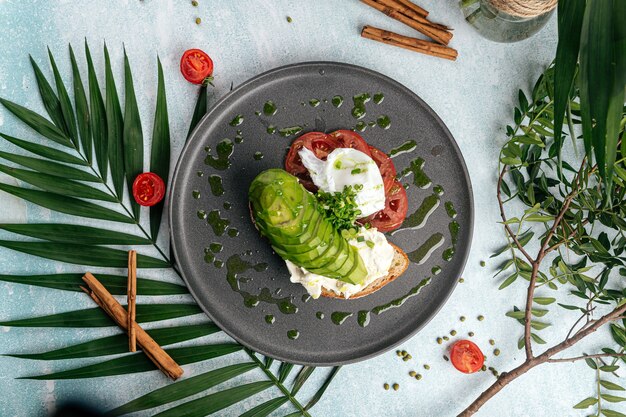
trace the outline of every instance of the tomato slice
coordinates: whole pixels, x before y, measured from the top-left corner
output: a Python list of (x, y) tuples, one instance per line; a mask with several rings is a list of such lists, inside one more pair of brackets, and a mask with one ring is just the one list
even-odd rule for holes
[(364, 153), (369, 156), (371, 156), (369, 146), (365, 140), (357, 133), (353, 131), (349, 130), (338, 130), (328, 135), (337, 141), (338, 147), (347, 148), (352, 148), (360, 151)]
[(143, 173), (137, 176), (133, 183), (132, 189), (133, 197), (138, 204), (144, 206), (153, 206), (163, 200), (165, 193), (165, 185), (163, 180), (155, 173), (147, 172), (148, 173)]
[(190, 82), (196, 84), (202, 84), (206, 82), (210, 82), (210, 78), (213, 72), (213, 62), (209, 55), (199, 49), (190, 49), (185, 51), (180, 62), (180, 70), (185, 79)]
[(450, 358), (455, 368), (460, 371), (467, 374), (476, 372), (481, 369), (484, 363), (484, 355), (478, 346), (469, 340), (460, 340), (451, 346)]
[(391, 158), (384, 152), (370, 145), (369, 146), (369, 150), (371, 154), (372, 159), (374, 160), (378, 167), (382, 176), (385, 190), (387, 192), (391, 187), (396, 180), (397, 173), (393, 162)]
[(395, 180), (386, 195), (385, 208), (360, 221), (362, 224), (369, 223), (372, 227), (376, 227), (381, 232), (388, 232), (397, 229), (403, 222), (406, 217), (408, 209), (408, 201), (405, 189), (401, 183)]
[(309, 190), (315, 192), (317, 189), (313, 183), (307, 170), (302, 163), (299, 152), (304, 146), (313, 152), (317, 158), (324, 160), (327, 158), (328, 154), (339, 146), (335, 139), (321, 132), (309, 132), (294, 140), (288, 153), (285, 163), (285, 167), (286, 171), (299, 178), (302, 184)]

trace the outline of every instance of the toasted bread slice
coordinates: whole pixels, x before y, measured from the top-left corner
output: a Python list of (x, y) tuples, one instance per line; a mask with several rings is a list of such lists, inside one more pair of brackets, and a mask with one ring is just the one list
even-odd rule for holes
[[(394, 244), (390, 243), (395, 251), (394, 257), (389, 271), (387, 275), (379, 278), (358, 293), (352, 295), (349, 299), (355, 299), (366, 296), (375, 292), (393, 281), (405, 272), (408, 267), (409, 263), (408, 257), (404, 251)], [(322, 288), (321, 296), (331, 298), (346, 299), (343, 296), (325, 288)]]

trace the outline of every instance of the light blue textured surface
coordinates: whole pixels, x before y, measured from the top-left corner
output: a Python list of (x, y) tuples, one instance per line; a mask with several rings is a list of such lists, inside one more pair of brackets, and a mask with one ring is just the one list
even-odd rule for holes
[[(475, 331), (474, 340), (484, 348), (489, 364), (503, 371), (522, 361), (522, 353), (515, 347), (522, 328), (503, 314), (523, 302), (522, 282), (505, 292), (498, 292), (490, 261), (485, 269), (478, 266), (502, 240), (494, 194), (497, 156), (519, 87), (527, 90), (555, 54), (555, 19), (534, 38), (514, 45), (494, 44), (479, 37), (464, 21), (455, 1), (420, 0), (434, 18), (456, 28), (452, 45), (461, 52), (457, 62), (448, 62), (375, 43), (358, 37), (361, 25), (370, 24), (409, 34), (409, 29), (354, 0), (239, 0), (200, 0), (196, 9), (187, 0), (35, 1), (0, 0), (0, 96), (43, 112), (28, 60), (29, 52), (48, 73), (46, 45), (55, 53), (63, 76), (69, 80), (68, 41), (74, 44), (82, 60), (82, 39), (89, 39), (98, 69), (102, 69), (101, 43), (106, 38), (117, 77), (122, 77), (122, 43), (131, 59), (145, 133), (150, 131), (155, 98), (157, 53), (163, 62), (167, 87), (174, 158), (182, 148), (197, 90), (180, 77), (177, 66), (182, 51), (196, 46), (210, 53), (216, 64), (215, 98), (226, 93), (232, 81), (236, 85), (257, 74), (280, 65), (310, 60), (334, 60), (365, 66), (392, 77), (415, 91), (442, 117), (461, 147), (475, 188), (476, 224), (472, 254), (464, 274), (465, 283), (460, 285), (437, 317), (403, 347), (413, 355), (411, 363), (402, 362), (391, 352), (365, 362), (345, 367), (314, 411), (316, 415), (369, 416), (453, 416), (495, 380), (491, 374), (462, 375), (441, 358), (446, 350), (434, 340), (455, 328), (460, 336)], [(159, 372), (94, 380), (45, 382), (14, 379), (65, 367), (65, 363), (35, 362), (2, 357), (0, 361), (0, 416), (41, 416), (65, 399), (80, 398), (111, 408), (165, 383)], [(545, 365), (520, 378), (486, 405), (479, 416), (583, 416), (570, 406), (594, 393), (594, 375), (582, 364)], [(91, 307), (85, 295), (0, 283), (0, 320)], [(31, 352), (62, 346), (118, 330), (0, 328), (0, 352)], [(49, 273), (82, 270), (0, 249), (0, 273)], [(0, 193), (0, 222), (46, 222), (59, 217), (55, 214)], [(34, 133), (21, 125), (4, 108), (0, 109), (0, 132), (31, 139)], [(232, 362), (243, 356), (232, 355), (209, 363), (185, 367), (187, 375)], [(599, 332), (583, 344), (590, 352), (607, 333)], [(575, 316), (562, 312), (551, 314), (551, 322), (570, 321)], [(562, 339), (563, 333), (547, 330), (542, 334), (549, 343)], [(494, 338), (503, 354), (495, 358), (486, 340)], [(383, 382), (402, 384), (399, 392), (382, 391)], [(425, 377), (420, 381), (411, 380), (407, 374), (413, 368)], [(239, 415), (243, 409), (240, 405), (229, 408), (223, 415)], [(15, 150), (5, 142), (0, 143), (1, 150)], [(193, 22), (197, 15), (203, 19), (199, 27)], [(480, 323), (475, 319), (480, 313), (487, 318)], [(2, 182), (16, 183), (5, 176), (0, 176)], [(432, 366), (429, 372), (422, 368), (424, 362)], [(458, 319), (462, 314), (468, 318), (463, 324)], [(168, 298), (176, 302), (186, 297)]]

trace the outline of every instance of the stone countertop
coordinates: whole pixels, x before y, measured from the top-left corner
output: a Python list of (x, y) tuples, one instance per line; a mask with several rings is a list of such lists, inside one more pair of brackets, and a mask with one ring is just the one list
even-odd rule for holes
[[(48, 72), (46, 45), (54, 52), (62, 74), (69, 79), (68, 42), (82, 55), (83, 39), (89, 40), (97, 67), (102, 69), (101, 43), (105, 39), (110, 50), (116, 76), (122, 76), (122, 43), (130, 56), (145, 132), (150, 130), (156, 83), (156, 54), (160, 56), (165, 71), (174, 158), (182, 147), (195, 100), (195, 88), (180, 78), (177, 67), (182, 51), (197, 46), (210, 54), (216, 63), (216, 83), (211, 102), (254, 75), (285, 64), (318, 60), (341, 61), (367, 67), (392, 77), (416, 92), (439, 114), (457, 140), (467, 163), (474, 189), (476, 219), (472, 252), (464, 273), (465, 282), (459, 285), (440, 313), (420, 333), (399, 347), (410, 352), (414, 359), (405, 364), (392, 351), (367, 361), (344, 367), (313, 413), (320, 416), (454, 416), (494, 380), (489, 372), (466, 376), (453, 370), (442, 357), (446, 350), (434, 340), (454, 328), (460, 337), (471, 330), (489, 358), (489, 364), (504, 372), (523, 360), (523, 353), (515, 347), (523, 329), (503, 314), (514, 306), (524, 303), (523, 283), (517, 282), (504, 293), (497, 290), (499, 281), (493, 278), (495, 263), (488, 260), (491, 252), (503, 243), (495, 197), (498, 151), (505, 139), (504, 126), (510, 122), (519, 87), (527, 91), (554, 56), (556, 43), (556, 18), (534, 38), (515, 44), (496, 44), (483, 39), (466, 24), (456, 1), (421, 0), (433, 18), (455, 28), (452, 46), (460, 51), (458, 62), (449, 62), (361, 39), (358, 32), (365, 23), (408, 34), (412, 31), (355, 0), (241, 0), (200, 0), (197, 8), (185, 0), (39, 1), (0, 0), (0, 96), (42, 111), (28, 57), (29, 53)], [(43, 416), (62, 401), (79, 398), (110, 409), (164, 384), (159, 373), (74, 381), (27, 381), (14, 378), (60, 369), (65, 364), (0, 357), (0, 416)], [(595, 375), (579, 363), (550, 365), (533, 370), (502, 391), (482, 409), (478, 416), (583, 416), (571, 406), (594, 392)], [(92, 306), (84, 295), (0, 282), (0, 320), (72, 310)], [(37, 329), (0, 327), (0, 353), (46, 350), (93, 338), (95, 329)], [(0, 249), (0, 273), (50, 273), (81, 270), (77, 268)], [(4, 194), (0, 194), (0, 222), (47, 222), (59, 216)], [(32, 133), (1, 107), (0, 132), (32, 139)], [(225, 358), (185, 367), (190, 374), (241, 359), (235, 354)], [(241, 404), (226, 409), (222, 415), (239, 415), (243, 409)], [(541, 334), (550, 342), (558, 341), (563, 335), (548, 331)], [(382, 390), (384, 382), (401, 384), (399, 392)], [(502, 353), (495, 358), (487, 340), (494, 339)], [(411, 380), (407, 374), (412, 368), (424, 375), (421, 381)], [(572, 319), (564, 312), (551, 313), (551, 321)], [(114, 334), (116, 329), (103, 329), (97, 335)], [(0, 181), (15, 184), (11, 178), (0, 174)], [(0, 150), (15, 150), (3, 140)], [(168, 298), (174, 301), (189, 300), (182, 296)], [(319, 371), (313, 378), (321, 379), (326, 371)], [(584, 346), (594, 346), (595, 335)], [(429, 372), (421, 368), (424, 363), (431, 364)], [(309, 382), (309, 391), (318, 384)]]

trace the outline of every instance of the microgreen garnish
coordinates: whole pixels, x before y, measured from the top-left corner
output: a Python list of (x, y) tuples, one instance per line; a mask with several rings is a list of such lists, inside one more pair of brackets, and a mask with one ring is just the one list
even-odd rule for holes
[(342, 192), (329, 193), (321, 191), (318, 191), (316, 196), (320, 204), (318, 206), (323, 215), (337, 230), (341, 231), (353, 228), (355, 221), (362, 214), (355, 201), (356, 191), (363, 187), (356, 184), (356, 186), (346, 186)]

